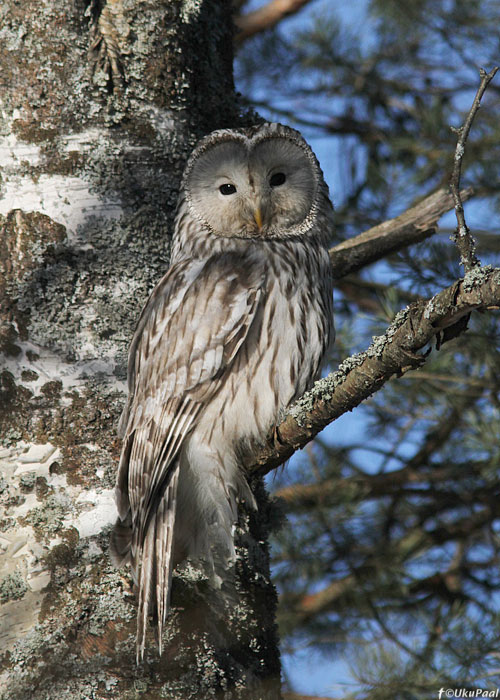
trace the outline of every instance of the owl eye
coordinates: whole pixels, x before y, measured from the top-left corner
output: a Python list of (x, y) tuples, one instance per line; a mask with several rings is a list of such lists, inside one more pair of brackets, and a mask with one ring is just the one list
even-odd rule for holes
[(228, 183), (224, 183), (219, 187), (219, 191), (224, 195), (230, 195), (236, 192), (236, 187), (232, 184)]
[(272, 175), (270, 179), (269, 183), (271, 187), (277, 187), (285, 183), (286, 179), (286, 178), (285, 174), (281, 172), (277, 172)]

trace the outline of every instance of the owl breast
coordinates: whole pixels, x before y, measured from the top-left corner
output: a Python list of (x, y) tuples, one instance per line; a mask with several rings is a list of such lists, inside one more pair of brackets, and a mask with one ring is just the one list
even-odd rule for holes
[[(333, 336), (332, 291), (328, 253), (320, 245), (311, 256), (311, 240), (282, 243), (268, 241), (258, 243), (258, 254), (267, 261), (268, 270), (262, 303), (246, 339), (235, 358), (224, 389), (206, 407), (198, 423), (186, 443), (181, 456), (182, 464), (179, 494), (183, 524), (179, 528), (179, 537), (186, 543), (188, 556), (197, 557), (207, 549), (196, 533), (207, 533), (205, 522), (215, 510), (205, 487), (212, 480), (224, 488), (226, 496), (224, 503), (214, 504), (219, 508), (229, 506), (228, 518), (215, 517), (214, 522), (234, 522), (236, 518), (236, 498), (241, 497), (250, 503), (252, 498), (238, 460), (241, 447), (259, 442), (279, 420), (282, 411), (309, 388), (318, 376), (327, 347)], [(232, 533), (219, 533), (220, 539), (228, 557), (232, 557)], [(212, 547), (215, 534), (212, 529)]]

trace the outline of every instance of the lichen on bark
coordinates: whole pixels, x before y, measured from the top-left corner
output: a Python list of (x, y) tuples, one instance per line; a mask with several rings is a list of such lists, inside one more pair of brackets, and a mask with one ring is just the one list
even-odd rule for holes
[(146, 666), (135, 667), (135, 606), (128, 574), (110, 569), (107, 560), (108, 529), (113, 518), (112, 489), (120, 445), (114, 431), (123, 403), (127, 347), (142, 303), (168, 266), (173, 216), (183, 165), (197, 138), (213, 129), (248, 124), (255, 118), (241, 116), (232, 81), (231, 0), (168, 1), (90, 0), (20, 3), (8, 0), (0, 8), (0, 61), (3, 67), (0, 94), (0, 349), (3, 360), (0, 372), (1, 467), (5, 476), (0, 567), (10, 599), (5, 601), (13, 625), (5, 632), (0, 679), (3, 700), (43, 697), (52, 699), (157, 697), (279, 698), (279, 657), (274, 619), (275, 593), (270, 582), (267, 544), (271, 508), (259, 483), (260, 516), (242, 513), (238, 565), (227, 585), (229, 606), (188, 568), (176, 574), (165, 656), (159, 661), (152, 631)]

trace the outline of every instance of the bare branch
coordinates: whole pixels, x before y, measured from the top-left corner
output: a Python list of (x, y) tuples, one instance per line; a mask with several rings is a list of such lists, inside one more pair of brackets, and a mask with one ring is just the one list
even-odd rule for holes
[(323, 505), (335, 505), (342, 499), (348, 497), (351, 501), (360, 500), (366, 501), (381, 497), (401, 495), (406, 498), (411, 490), (408, 484), (412, 487), (421, 484), (438, 484), (453, 477), (456, 469), (447, 466), (434, 468), (430, 471), (419, 471), (408, 465), (390, 472), (384, 472), (380, 474), (368, 474), (364, 476), (353, 476), (341, 479), (337, 478), (326, 479), (314, 484), (296, 484), (279, 489), (272, 495), (282, 501), (285, 512), (297, 512)]
[(480, 68), (481, 81), (470, 110), (462, 127), (457, 130), (458, 136), (454, 159), (454, 165), (450, 182), (450, 187), (454, 201), (454, 205), (458, 226), (454, 238), (461, 256), (460, 261), (466, 272), (481, 264), (475, 253), (475, 242), (466, 224), (462, 200), (459, 192), (462, 162), (465, 151), (465, 147), (472, 124), (479, 108), (481, 100), (487, 87), (498, 71), (498, 67), (494, 67), (489, 73)]
[(252, 12), (236, 17), (235, 22), (238, 31), (235, 38), (236, 43), (240, 44), (250, 37), (274, 26), (287, 16), (297, 13), (301, 8), (308, 4), (311, 0), (271, 0), (266, 5)]
[[(286, 608), (293, 609), (294, 615), (293, 627), (297, 628), (317, 616), (336, 609), (345, 610), (350, 604), (345, 595), (352, 595), (352, 591), (358, 589), (367, 601), (368, 591), (362, 582), (367, 580), (367, 571), (380, 569), (380, 561), (377, 555), (367, 550), (367, 557), (347, 575), (332, 581), (323, 588), (312, 593), (301, 594), (287, 593), (281, 595), (281, 603)], [(498, 515), (498, 499), (496, 494), (492, 494), (491, 503), (470, 517), (429, 530), (419, 527), (413, 527), (396, 541), (391, 543), (391, 551), (394, 559), (415, 560), (423, 552), (428, 550), (438, 544), (457, 542), (460, 549), (463, 542), (491, 523)], [(406, 604), (417, 602), (411, 600), (423, 593), (431, 593), (446, 600), (463, 600), (465, 595), (458, 574), (477, 567), (477, 562), (467, 562), (462, 560), (458, 566), (454, 561), (445, 572), (437, 571), (427, 576), (415, 579), (406, 586)]]
[(350, 411), (378, 390), (394, 375), (400, 376), (409, 370), (420, 367), (425, 361), (426, 356), (417, 353), (437, 336), (442, 337), (451, 326), (457, 327), (457, 323), (475, 309), (496, 308), (500, 303), (500, 268), (487, 267), (471, 271), (465, 277), (426, 301), (416, 302), (399, 313), (384, 335), (376, 338), (367, 350), (344, 361), (336, 372), (317, 382), (314, 387), (293, 405), (265, 444), (245, 459), (248, 470), (266, 473), (284, 462), (298, 449), (302, 447), (327, 425), (345, 413)]
[[(334, 277), (338, 279), (358, 270), (406, 247), (430, 237), (436, 233), (438, 219), (453, 207), (453, 197), (445, 188), (441, 188), (421, 201), (416, 205), (395, 218), (386, 221), (360, 234), (337, 245), (330, 249), (330, 256)], [(473, 190), (469, 188), (461, 192), (461, 196), (464, 201), (472, 196)]]
[(367, 500), (401, 492), (407, 484), (438, 483), (444, 481), (452, 476), (454, 467), (433, 465), (432, 470), (424, 469), (433, 453), (447, 440), (453, 430), (457, 425), (461, 411), (474, 402), (470, 397), (466, 397), (455, 407), (438, 424), (433, 426), (422, 440), (421, 446), (414, 456), (408, 460), (404, 466), (391, 472), (357, 475), (341, 479), (331, 478), (311, 484), (296, 484), (279, 489), (274, 495), (284, 501), (286, 510), (306, 509), (321, 504), (332, 503), (332, 498), (341, 499), (348, 493), (353, 500), (358, 493), (360, 499)]
[(422, 297), (406, 290), (370, 280), (367, 280), (355, 275), (347, 275), (339, 279), (335, 279), (334, 288), (340, 290), (346, 299), (357, 305), (359, 309), (370, 313), (385, 314), (385, 311), (381, 299), (390, 289), (396, 289), (398, 298), (404, 302), (409, 303), (420, 300)]
[(299, 596), (281, 595), (281, 601), (287, 605), (293, 605), (294, 612), (296, 617), (294, 624), (294, 628), (312, 618), (319, 613), (331, 609), (333, 605), (356, 585), (357, 579), (354, 574), (350, 574), (342, 578), (335, 580), (317, 592)]

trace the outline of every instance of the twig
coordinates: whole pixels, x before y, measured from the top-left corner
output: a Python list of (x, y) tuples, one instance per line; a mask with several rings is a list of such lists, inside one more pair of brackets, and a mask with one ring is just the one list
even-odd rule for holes
[[(339, 279), (402, 249), (428, 238), (436, 233), (438, 219), (453, 207), (453, 198), (446, 189), (441, 188), (395, 218), (386, 221), (354, 237), (344, 241), (330, 249), (330, 257), (334, 278)], [(472, 196), (473, 191), (469, 188), (461, 192), (461, 197), (465, 200)]]
[(266, 5), (256, 10), (235, 18), (235, 23), (238, 30), (235, 39), (236, 43), (240, 44), (245, 40), (254, 35), (274, 26), (285, 17), (296, 13), (312, 0), (271, 0)]
[[(383, 473), (370, 473), (362, 472), (342, 478), (329, 478), (315, 483), (286, 486), (274, 492), (274, 496), (281, 499), (287, 512), (294, 512), (301, 509), (315, 507), (320, 502), (333, 504), (347, 495), (354, 501), (359, 500), (369, 501), (373, 499), (401, 494), (409, 485), (414, 486), (425, 482), (438, 487), (452, 476), (452, 467), (433, 464), (432, 469), (426, 468), (431, 457), (448, 438), (456, 427), (461, 412), (474, 406), (475, 400), (468, 396), (462, 398), (457, 405), (423, 436), (421, 448), (401, 467), (392, 471)], [(414, 375), (419, 377), (420, 372)]]
[(461, 170), (465, 147), (471, 127), (478, 110), (485, 91), (498, 70), (497, 66), (487, 73), (484, 69), (480, 69), (481, 81), (470, 110), (462, 127), (456, 130), (458, 134), (458, 138), (455, 151), (453, 171), (450, 181), (450, 188), (453, 196), (458, 226), (454, 238), (461, 256), (461, 263), (467, 272), (474, 267), (479, 266), (480, 262), (475, 253), (475, 242), (466, 224), (462, 200), (459, 192), (460, 184)]

